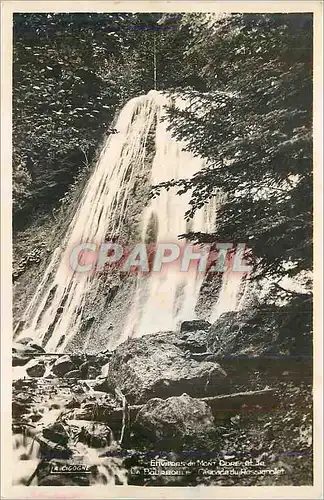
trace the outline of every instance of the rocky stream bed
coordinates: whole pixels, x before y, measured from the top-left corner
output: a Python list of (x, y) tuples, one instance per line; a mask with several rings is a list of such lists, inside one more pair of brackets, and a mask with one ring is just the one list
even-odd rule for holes
[(180, 332), (168, 332), (130, 339), (117, 347), (113, 352), (104, 351), (94, 355), (83, 353), (49, 353), (31, 339), (23, 337), (13, 345), (13, 445), (15, 465), (14, 484), (35, 485), (86, 485), (101, 484), (162, 486), (167, 485), (301, 485), (312, 484), (312, 359), (287, 356), (270, 356), (260, 352), (254, 356), (235, 353), (226, 356), (218, 351), (216, 329), (204, 321), (183, 322)]

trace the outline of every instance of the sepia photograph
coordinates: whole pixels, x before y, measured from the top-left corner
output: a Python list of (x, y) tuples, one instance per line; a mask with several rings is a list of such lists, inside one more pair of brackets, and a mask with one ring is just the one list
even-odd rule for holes
[(55, 9), (52, 2), (23, 2), (11, 13), (10, 71), (12, 123), (7, 141), (12, 144), (8, 163), (1, 162), (2, 175), (9, 177), (11, 204), (4, 216), (11, 235), (11, 253), (12, 299), (2, 281), (2, 292), (13, 306), (5, 333), (11, 354), (6, 381), (12, 379), (9, 405), (8, 444), (12, 487), (23, 487), (27, 498), (35, 498), (39, 487), (50, 487), (55, 499), (61, 487), (83, 487), (72, 498), (86, 498), (93, 486), (120, 499), (119, 488), (128, 487), (149, 498), (163, 486), (165, 498), (176, 488), (178, 498), (189, 498), (186, 489), (218, 492), (216, 488), (314, 486), (314, 354), (315, 326), (314, 317), (314, 191), (321, 184), (315, 180), (314, 137), (314, 39), (315, 21), (314, 2), (301, 2), (299, 11), (264, 10), (272, 2), (262, 2), (263, 8), (233, 9), (230, 2), (210, 2), (210, 8), (179, 2), (156, 3), (156, 10), (136, 1), (98, 9), (60, 9), (59, 0)]

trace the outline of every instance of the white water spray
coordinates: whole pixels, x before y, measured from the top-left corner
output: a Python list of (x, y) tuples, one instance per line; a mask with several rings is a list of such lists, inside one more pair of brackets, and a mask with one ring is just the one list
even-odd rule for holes
[[(167, 122), (162, 120), (164, 113), (164, 105), (170, 102), (157, 91), (150, 91), (147, 95), (130, 100), (122, 110), (115, 126), (118, 132), (108, 138), (93, 173), (88, 182), (62, 244), (56, 249), (44, 275), (22, 319), (26, 326), (19, 336), (31, 336), (46, 345), (48, 351), (64, 350), (68, 343), (79, 330), (83, 311), (89, 292), (98, 289), (99, 283), (97, 275), (77, 273), (69, 268), (70, 251), (78, 244), (88, 242), (99, 245), (105, 241), (106, 235), (118, 235), (127, 214), (128, 204), (135, 177), (144, 167), (149, 132), (155, 130), (155, 155), (153, 160), (150, 181), (152, 185), (172, 179), (189, 178), (205, 166), (205, 161), (184, 150), (185, 144), (174, 140), (167, 128)], [(139, 277), (129, 316), (125, 318), (124, 333), (119, 337), (118, 344), (129, 336), (137, 336), (158, 331), (175, 330), (182, 320), (196, 318), (195, 309), (203, 279), (203, 273), (171, 271), (167, 273), (153, 273), (145, 280)], [(153, 200), (143, 209), (140, 225), (142, 241), (144, 241), (151, 221), (155, 226), (155, 242), (175, 242), (180, 234), (185, 233), (188, 229), (184, 216), (189, 207), (190, 193), (178, 197), (176, 189), (172, 188)], [(213, 232), (215, 228), (217, 207), (220, 200), (215, 199), (197, 212), (190, 223), (190, 231)], [(215, 320), (220, 312), (236, 309), (236, 291), (239, 285), (237, 278), (227, 278), (224, 282), (218, 303), (211, 312), (211, 319)]]

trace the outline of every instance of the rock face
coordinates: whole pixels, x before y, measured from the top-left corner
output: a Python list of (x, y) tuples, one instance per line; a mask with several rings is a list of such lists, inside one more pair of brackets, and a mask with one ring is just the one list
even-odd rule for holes
[(64, 355), (55, 361), (54, 365), (52, 366), (52, 370), (54, 374), (60, 377), (62, 377), (69, 372), (71, 372), (75, 367), (69, 355)]
[(193, 398), (186, 394), (176, 397), (172, 397), (165, 400), (157, 398), (149, 400), (139, 411), (133, 426), (134, 433), (137, 441), (156, 450), (171, 451), (177, 451), (195, 449), (213, 450), (217, 448), (215, 422), (210, 408), (206, 403)]
[[(256, 330), (255, 326), (250, 322), (254, 314), (250, 311), (238, 311), (240, 312), (231, 311), (222, 314), (218, 320), (210, 327), (207, 338), (207, 349), (218, 356), (226, 356), (250, 355), (261, 350), (255, 350), (257, 341)], [(267, 345), (267, 338), (260, 339), (263, 345)], [(267, 336), (266, 331), (263, 335)]]
[(190, 321), (186, 321), (182, 322), (180, 329), (180, 333), (185, 332), (190, 332), (195, 331), (193, 332), (200, 331), (204, 331), (208, 330), (211, 325), (208, 321), (202, 320), (192, 320)]
[(205, 353), (207, 349), (208, 330), (207, 328), (204, 330), (193, 330), (185, 331), (179, 334), (173, 334), (173, 343), (184, 351), (188, 351), (192, 353), (198, 354)]
[(215, 362), (196, 361), (190, 357), (190, 353), (186, 352), (172, 342), (174, 336), (156, 334), (129, 340), (117, 347), (113, 354), (109, 364), (108, 375), (105, 383), (101, 385), (101, 390), (112, 391), (118, 387), (126, 397), (129, 403), (142, 403), (153, 397), (167, 398), (171, 396), (179, 396), (185, 392), (194, 397), (201, 397), (223, 393), (226, 387), (226, 372)]
[(312, 356), (312, 298), (308, 294), (294, 297), (288, 304), (281, 306), (268, 306), (246, 309), (224, 313), (209, 329), (207, 337), (207, 343), (208, 349), (219, 357), (229, 357), (233, 358), (240, 357), (303, 356)]

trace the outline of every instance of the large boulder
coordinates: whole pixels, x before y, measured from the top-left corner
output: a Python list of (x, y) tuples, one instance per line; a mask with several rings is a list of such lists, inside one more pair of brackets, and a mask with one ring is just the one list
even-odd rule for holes
[(28, 367), (26, 367), (26, 373), (31, 377), (42, 377), (44, 374), (46, 370), (46, 366), (44, 360), (40, 359), (37, 359), (29, 363)]
[(25, 337), (18, 341), (13, 344), (12, 349), (12, 366), (22, 366), (28, 363), (32, 359), (42, 353), (45, 353), (45, 350), (38, 344), (28, 337)]
[(151, 399), (139, 410), (133, 426), (134, 438), (139, 445), (157, 450), (170, 451), (192, 450), (196, 449), (201, 450), (212, 450), (217, 448), (215, 421), (210, 408), (205, 402), (192, 398), (185, 393), (177, 397), (171, 397), (165, 400), (157, 398)]
[(208, 348), (219, 357), (228, 357), (233, 358), (244, 357), (248, 358), (288, 356), (299, 356), (311, 358), (313, 350), (312, 341), (313, 322), (312, 313), (312, 294), (301, 294), (292, 297), (290, 301), (283, 306), (264, 304), (256, 308), (247, 308), (240, 311), (225, 312), (209, 329), (207, 342)]
[(173, 338), (173, 343), (184, 351), (188, 351), (193, 354), (197, 354), (206, 353), (207, 349), (208, 330), (207, 329), (203, 330), (194, 330), (184, 331), (173, 335), (174, 339)]
[(69, 355), (62, 355), (64, 356), (58, 358), (55, 362), (52, 367), (52, 372), (59, 377), (62, 377), (69, 372), (70, 372), (75, 369), (75, 367)]
[(129, 340), (117, 347), (112, 356), (109, 365), (107, 379), (96, 389), (112, 392), (118, 387), (130, 403), (142, 403), (154, 397), (167, 398), (171, 396), (179, 396), (185, 392), (194, 397), (200, 397), (224, 393), (226, 386), (226, 372), (216, 363), (203, 361), (199, 362), (193, 359), (184, 351), (172, 342), (172, 336), (156, 334)]

